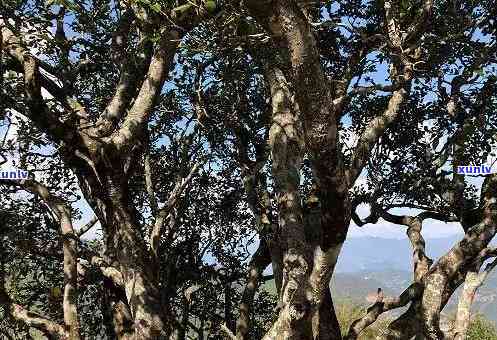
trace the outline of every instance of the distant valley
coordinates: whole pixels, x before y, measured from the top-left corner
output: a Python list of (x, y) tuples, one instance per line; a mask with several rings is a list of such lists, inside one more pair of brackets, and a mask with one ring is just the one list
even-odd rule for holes
[[(370, 305), (378, 288), (382, 288), (385, 296), (398, 296), (411, 282), (412, 274), (406, 271), (385, 270), (376, 272), (337, 273), (334, 277), (332, 283), (333, 296), (339, 300), (348, 300), (357, 304), (364, 305)], [(497, 272), (493, 272), (489, 277), (486, 283), (480, 288), (475, 299), (474, 310), (483, 315), (488, 319), (493, 321), (497, 326)], [(443, 312), (447, 315), (454, 313), (458, 301), (459, 291), (457, 291)]]
[[(412, 264), (411, 247), (408, 239), (394, 239), (371, 237), (363, 237), (359, 238), (349, 238), (344, 245), (331, 285), (333, 295), (337, 301), (349, 301), (355, 304), (364, 305), (370, 305), (378, 288), (382, 289), (385, 296), (397, 296), (412, 283)], [(486, 283), (478, 291), (473, 308), (476, 311), (497, 324), (497, 269), (488, 276)], [(454, 237), (434, 239), (427, 239), (426, 244), (427, 254), (435, 261), (449, 250), (460, 238)], [(454, 313), (458, 301), (459, 291), (457, 291), (443, 312), (447, 315)], [(270, 291), (274, 291), (274, 282), (268, 282), (265, 287)], [(393, 314), (398, 314), (401, 310)]]
[[(349, 238), (343, 248), (332, 283), (332, 290), (337, 298), (348, 299), (361, 304), (369, 304), (366, 297), (374, 295), (378, 288), (382, 288), (385, 295), (399, 295), (412, 281), (412, 264), (411, 247), (408, 239), (393, 239), (370, 237), (362, 238)], [(480, 288), (475, 299), (474, 310), (480, 313), (497, 324), (497, 271), (494, 270), (489, 276), (485, 284)], [(426, 240), (426, 247), (428, 256), (435, 260), (448, 251), (459, 239), (458, 237), (446, 237), (448, 238), (430, 239)], [(444, 311), (446, 315), (452, 313), (457, 305), (459, 290), (453, 297)]]

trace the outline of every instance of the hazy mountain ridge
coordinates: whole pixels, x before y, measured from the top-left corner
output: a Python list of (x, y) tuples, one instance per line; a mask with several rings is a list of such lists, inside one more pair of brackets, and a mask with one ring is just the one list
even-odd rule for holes
[[(397, 296), (412, 283), (412, 262), (411, 247), (408, 239), (393, 239), (372, 237), (348, 238), (339, 257), (336, 270), (331, 283), (331, 288), (335, 299), (338, 303), (342, 300), (350, 301), (356, 304), (369, 305), (373, 303), (377, 290), (381, 288), (385, 296)], [(480, 313), (497, 324), (497, 271), (494, 270), (488, 277), (485, 283), (477, 292), (473, 308)], [(460, 238), (455, 236), (448, 238), (430, 239), (426, 240), (427, 254), (435, 261), (449, 250)], [(445, 315), (453, 314), (457, 305), (460, 292), (460, 288), (452, 297), (444, 311)], [(266, 290), (275, 293), (274, 281), (270, 280), (264, 285)], [(404, 309), (397, 309), (390, 316), (400, 314)]]
[[(370, 237), (357, 237), (347, 239), (344, 245), (335, 271), (338, 272), (381, 271), (385, 269), (392, 270), (407, 271), (411, 271), (412, 265), (412, 249), (408, 238), (399, 239)], [(452, 237), (430, 239), (426, 240), (426, 252), (429, 257), (435, 260), (447, 252), (461, 237), (454, 236)]]
[[(392, 239), (372, 237), (364, 237), (362, 238), (349, 238), (344, 245), (331, 286), (335, 297), (349, 299), (360, 304), (368, 304), (367, 297), (375, 294), (378, 288), (382, 289), (385, 295), (398, 295), (410, 285), (412, 278), (412, 262), (411, 249), (408, 239)], [(493, 271), (479, 290), (475, 298), (474, 309), (497, 323), (497, 272)], [(449, 250), (460, 238), (455, 236), (450, 238), (430, 239), (426, 241), (428, 255), (435, 261)], [(454, 311), (458, 301), (459, 291), (456, 291), (444, 312), (448, 314)]]

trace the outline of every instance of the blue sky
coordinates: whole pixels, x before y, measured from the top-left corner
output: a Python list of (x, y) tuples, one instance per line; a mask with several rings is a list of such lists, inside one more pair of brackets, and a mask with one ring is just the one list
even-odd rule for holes
[[(394, 225), (387, 222), (383, 221), (375, 225), (367, 225), (360, 228), (352, 224), (349, 234), (350, 237), (365, 237), (370, 236), (392, 238), (405, 238), (405, 227)], [(434, 238), (460, 234), (462, 235), (460, 227), (454, 223), (447, 223), (430, 220), (426, 220), (423, 233), (426, 238)], [(82, 219), (74, 222), (76, 227), (83, 225), (93, 217), (93, 213), (91, 209), (84, 199), (82, 199), (74, 205), (82, 212)], [(409, 209), (398, 209), (391, 211), (398, 214), (415, 214), (417, 210)], [(358, 212), (360, 216), (366, 216), (369, 211), (366, 205), (358, 207)], [(6, 131), (5, 126), (0, 126), (0, 140), (3, 140)], [(482, 178), (470, 178), (470, 182), (474, 184), (481, 184)], [(7, 164), (0, 168), (1, 169), (8, 169), (11, 167)], [(90, 238), (95, 232), (87, 234)], [(12, 129), (9, 134), (13, 134)]]
[[(352, 224), (349, 237), (359, 237), (372, 236), (394, 238), (405, 238), (405, 227), (393, 225), (384, 221), (376, 225), (369, 225), (359, 228)], [(423, 231), (424, 236), (428, 238), (444, 237), (450, 235), (456, 235), (461, 234), (461, 229), (457, 224), (428, 220), (425, 224)], [(384, 84), (388, 83), (388, 65), (385, 60), (383, 63), (377, 63), (375, 72), (363, 76), (359, 83), (361, 85), (369, 85), (364, 79), (368, 75), (376, 84)], [(76, 226), (84, 224), (92, 218), (93, 214), (87, 203), (83, 199), (74, 205), (82, 211), (82, 220), (75, 223)], [(415, 214), (416, 211), (409, 209), (404, 209), (396, 212), (403, 214)], [(0, 127), (0, 140), (2, 140), (5, 133), (5, 126)], [(68, 37), (72, 37), (76, 34), (69, 29), (71, 28), (66, 28), (66, 33)], [(479, 184), (482, 179), (472, 178), (468, 182), (475, 184)], [(358, 213), (363, 215), (367, 214), (367, 207), (361, 207)], [(486, 38), (478, 32), (475, 35), (475, 39), (483, 40)], [(368, 60), (373, 61), (375, 53), (368, 55)], [(70, 14), (65, 18), (68, 23), (73, 19)], [(350, 119), (345, 118), (344, 123), (346, 125), (350, 124)], [(342, 24), (348, 24), (345, 19)], [(93, 236), (90, 232), (89, 237)], [(341, 29), (345, 32), (347, 30)]]

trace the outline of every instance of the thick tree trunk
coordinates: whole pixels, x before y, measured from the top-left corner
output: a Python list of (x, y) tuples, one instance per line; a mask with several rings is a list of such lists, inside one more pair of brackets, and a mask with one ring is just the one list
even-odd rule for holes
[[(153, 47), (153, 55), (143, 58), (143, 64), (134, 72), (122, 65), (127, 60), (136, 61), (126, 55), (126, 35), (133, 23), (134, 15), (129, 10), (124, 14), (113, 37), (112, 50), (114, 62), (124, 68), (115, 94), (96, 125), (89, 129), (84, 118), (79, 122), (71, 120), (61, 122), (59, 114), (53, 114), (41, 93), (41, 79), (37, 60), (28, 53), (13, 32), (1, 25), (2, 42), (9, 42), (7, 52), (24, 70), (28, 116), (39, 129), (47, 134), (58, 147), (62, 157), (78, 177), (84, 196), (99, 218), (105, 235), (105, 256), (122, 274), (127, 302), (117, 309), (127, 310), (128, 305), (133, 321), (134, 339), (165, 339), (168, 334), (167, 310), (161, 304), (158, 281), (154, 264), (139, 223), (131, 206), (131, 198), (126, 192), (136, 149), (140, 147), (143, 132), (156, 103), (167, 75), (173, 64), (176, 49), (185, 30), (191, 29), (203, 18), (210, 14), (203, 10), (188, 16), (188, 22), (181, 23), (181, 34), (174, 29), (156, 31), (159, 40)], [(66, 292), (64, 296), (64, 318), (70, 323), (69, 327), (75, 331), (78, 327), (74, 308), (75, 292), (76, 262), (64, 261), (66, 279)], [(52, 88), (45, 86), (66, 110), (67, 99), (77, 97), (72, 93), (59, 90), (58, 82), (65, 83), (65, 79), (58, 79)], [(75, 255), (74, 244), (68, 239), (64, 244), (64, 253), (68, 258)], [(140, 68), (147, 69), (146, 74), (138, 74)], [(137, 21), (149, 19), (139, 17)], [(70, 114), (74, 113), (71, 106)], [(137, 91), (137, 85), (142, 82)], [(117, 320), (123, 319), (117, 315)]]
[(425, 278), (425, 286), (420, 309), (419, 308), (420, 317), (423, 326), (422, 335), (418, 336), (420, 339), (435, 340), (442, 339), (444, 336), (440, 329), (440, 313), (443, 307), (442, 299), (444, 291), (449, 279), (447, 275), (439, 271), (442, 267), (438, 267), (439, 269)]
[(166, 328), (166, 319), (160, 297), (160, 293), (157, 280), (151, 260), (150, 255), (144, 242), (140, 237), (138, 224), (133, 222), (133, 216), (123, 202), (113, 202), (116, 204), (113, 216), (113, 228), (116, 232), (109, 241), (113, 243), (111, 248), (115, 250), (116, 259), (118, 263), (120, 270), (123, 275), (125, 291), (128, 303), (134, 322), (135, 339), (158, 339), (167, 336), (168, 332)]
[(105, 309), (104, 321), (108, 336), (112, 338), (116, 338), (118, 340), (129, 340), (133, 338), (134, 331), (133, 328), (133, 320), (127, 303), (127, 299), (123, 288), (116, 286), (112, 280), (108, 278), (103, 278), (103, 289)]
[(312, 334), (310, 311), (311, 303), (307, 300), (308, 280), (311, 263), (309, 247), (306, 243), (305, 231), (300, 196), (300, 169), (303, 153), (303, 138), (296, 105), (292, 100), (285, 77), (277, 67), (267, 67), (266, 76), (271, 91), (273, 115), (269, 138), (272, 160), (272, 171), (275, 184), (275, 190), (278, 207), (279, 226), (283, 252), (283, 278), (279, 304), (280, 308), (278, 319), (263, 339), (312, 339)]
[(321, 302), (319, 310), (314, 313), (313, 318), (313, 329), (314, 339), (319, 340), (326, 340), (324, 339), (333, 340), (341, 338), (340, 326), (337, 319), (332, 299), (330, 290), (326, 290), (322, 302)]
[[(156, 272), (157, 268), (152, 260), (151, 254), (144, 240), (140, 226), (136, 219), (127, 190), (127, 181), (130, 171), (126, 164), (132, 161), (122, 161), (118, 153), (108, 165), (98, 157), (93, 157), (92, 162), (96, 165), (90, 168), (88, 164), (76, 164), (75, 169), (78, 176), (83, 193), (101, 222), (104, 233), (105, 257), (108, 262), (120, 270), (123, 280), (127, 307), (120, 301), (116, 301), (114, 308), (114, 320), (118, 323), (115, 327), (123, 339), (130, 338), (126, 312), (128, 307), (132, 318), (133, 339), (142, 340), (167, 338), (169, 331), (167, 319), (167, 312), (162, 305)], [(123, 169), (128, 170), (123, 173)]]
[[(347, 210), (347, 185), (343, 171), (338, 160), (337, 141), (337, 129), (331, 90), (320, 63), (315, 40), (306, 17), (295, 2), (274, 1), (269, 7), (266, 3), (248, 0), (247, 5), (258, 21), (273, 33), (275, 44), (289, 53), (280, 57), (287, 61), (283, 67), (285, 74), (275, 67), (265, 72), (270, 85), (273, 104), (273, 123), (270, 139), (273, 161), (273, 175), (278, 193), (283, 259), (283, 279), (280, 297), (280, 311), (278, 319), (265, 338), (270, 339), (340, 339), (340, 329), (329, 329), (337, 324), (329, 294), (329, 282), (349, 224)], [(303, 150), (304, 138), (311, 157), (318, 186), (322, 189), (331, 184), (331, 188), (320, 191), (321, 209), (321, 222), (313, 232), (319, 240), (307, 238), (299, 194), (299, 173)], [(291, 78), (296, 101), (287, 84), (285, 76)], [(301, 141), (291, 140), (296, 137)]]
[(283, 278), (281, 286), (278, 318), (264, 339), (340, 339), (340, 332), (329, 290), (330, 278), (341, 247), (340, 243), (323, 251), (319, 244), (321, 223), (305, 223), (299, 189), (300, 185), (300, 171), (303, 149), (303, 134), (298, 106), (293, 100), (284, 75), (279, 68), (267, 66), (265, 74), (271, 90), (273, 113), (273, 121), (269, 137), (273, 165), (272, 169), (279, 211), (279, 223), (283, 254)]

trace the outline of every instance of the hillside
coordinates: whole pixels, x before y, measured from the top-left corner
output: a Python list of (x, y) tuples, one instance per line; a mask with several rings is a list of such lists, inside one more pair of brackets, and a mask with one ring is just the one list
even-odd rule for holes
[[(351, 238), (346, 241), (331, 284), (333, 295), (337, 301), (346, 300), (362, 305), (368, 305), (378, 288), (381, 288), (386, 296), (392, 296), (399, 295), (410, 283), (412, 278), (411, 267), (411, 251), (408, 239), (393, 239), (369, 237), (362, 238)], [(497, 324), (497, 271), (493, 271), (489, 276), (485, 284), (480, 288), (475, 299), (474, 311), (480, 313)], [(446, 252), (459, 238), (453, 237), (427, 240), (427, 249), (429, 256), (435, 260)], [(457, 303), (459, 292), (458, 290), (444, 310), (445, 315), (453, 313)], [(274, 293), (274, 281), (266, 282), (265, 289)]]

